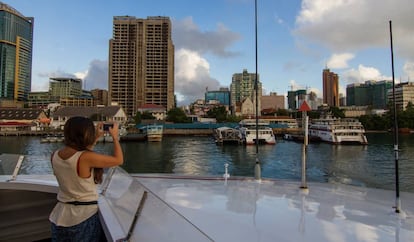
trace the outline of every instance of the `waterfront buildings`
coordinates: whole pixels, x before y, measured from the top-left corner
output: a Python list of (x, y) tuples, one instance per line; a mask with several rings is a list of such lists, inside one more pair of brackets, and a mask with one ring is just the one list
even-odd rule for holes
[(329, 105), (327, 106), (335, 107), (339, 107), (339, 79), (338, 74), (332, 72), (327, 68), (325, 68), (322, 75), (323, 79), (323, 103)]
[[(242, 73), (237, 73), (233, 74), (232, 78), (232, 82), (230, 86), (231, 96), (231, 105), (233, 109), (233, 113), (237, 113), (241, 112), (242, 116), (246, 114), (241, 111), (242, 102), (243, 103), (248, 97), (253, 104), (253, 110), (251, 110), (251, 114), (256, 114), (256, 92), (255, 87), (256, 77), (256, 73), (249, 73), (245, 68)], [(258, 102), (258, 110), (261, 110), (260, 100), (262, 95), (262, 85), (260, 82), (260, 78), (259, 74), (257, 74)]]
[(285, 109), (285, 97), (282, 95), (277, 95), (277, 93), (275, 92), (270, 92), (270, 94), (268, 95), (262, 95), (261, 100), (261, 111), (268, 109), (278, 110), (279, 109)]
[(373, 81), (367, 81), (364, 83), (355, 83), (347, 85), (346, 90), (346, 100), (347, 106), (369, 106), (373, 109), (386, 109), (388, 102), (388, 96), (387, 98), (388, 91), (392, 89), (392, 82), (384, 80), (379, 82)]
[(67, 78), (60, 77), (56, 78), (50, 78), (49, 85), (49, 93), (51, 96), (66, 97), (74, 97), (81, 96), (82, 92), (82, 80), (77, 78)]
[[(397, 108), (397, 110), (406, 110), (407, 106), (409, 103), (414, 104), (414, 83), (412, 82), (404, 82), (406, 83), (401, 83), (396, 85), (395, 88), (395, 101)], [(391, 88), (388, 93), (388, 98), (389, 100), (393, 100), (393, 93)]]
[(34, 108), (37, 107), (45, 107), (52, 103), (58, 103), (62, 106), (86, 106), (107, 105), (107, 100), (101, 100), (101, 98), (107, 97), (107, 91), (105, 90), (96, 89), (92, 91), (87, 91), (82, 89), (82, 80), (77, 78), (72, 78), (56, 77), (54, 78), (50, 78), (49, 85), (49, 91), (45, 92), (31, 92), (29, 93), (27, 105)]
[(109, 43), (109, 102), (115, 102), (122, 106), (128, 116), (135, 116), (137, 109), (145, 104), (153, 104), (160, 105), (169, 110), (175, 106), (174, 99), (174, 47), (171, 36), (171, 20), (167, 17), (149, 17), (146, 19), (137, 18), (130, 16), (115, 16), (113, 19), (113, 36)]
[(26, 17), (13, 8), (6, 4), (0, 2), (0, 87), (0, 101), (7, 100), (10, 102), (12, 99), (14, 103), (26, 101), (31, 90), (32, 48), (33, 50), (33, 30), (34, 18), (30, 17)]
[(212, 101), (216, 101), (220, 104), (229, 108), (231, 100), (230, 99), (230, 92), (228, 88), (221, 88), (218, 90), (213, 91), (209, 91), (207, 90), (205, 94), (205, 103), (209, 103)]
[(90, 91), (93, 97), (94, 101), (94, 106), (99, 105), (109, 106), (108, 105), (108, 92), (107, 90), (99, 89), (94, 89)]

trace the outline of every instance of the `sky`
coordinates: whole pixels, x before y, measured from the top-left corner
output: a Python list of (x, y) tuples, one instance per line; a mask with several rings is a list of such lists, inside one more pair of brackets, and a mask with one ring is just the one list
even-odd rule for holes
[[(34, 33), (32, 77), (32, 91), (47, 91), (50, 77), (74, 77), (83, 79), (84, 89), (89, 90), (97, 88), (108, 89), (108, 67), (109, 41), (112, 37), (113, 17), (126, 15), (144, 18), (151, 16), (168, 16), (172, 22), (172, 37), (175, 48), (175, 93), (178, 99), (178, 106), (187, 105), (198, 99), (203, 99), (206, 89), (213, 91), (223, 87), (230, 87), (233, 73), (241, 73), (245, 69), (251, 73), (256, 73), (255, 0), (74, 0), (1, 0), (27, 17), (34, 17)], [(396, 83), (411, 81), (414, 77), (414, 3), (409, 0), (257, 0), (257, 69), (263, 88), (263, 96), (275, 91), (279, 95), (286, 95), (289, 90), (305, 89), (315, 92), (322, 99), (322, 70), (327, 67), (339, 75), (340, 93), (346, 95), (346, 85), (353, 83), (363, 83), (368, 80), (392, 80), (390, 25), (391, 20), (394, 58), (394, 74)]]

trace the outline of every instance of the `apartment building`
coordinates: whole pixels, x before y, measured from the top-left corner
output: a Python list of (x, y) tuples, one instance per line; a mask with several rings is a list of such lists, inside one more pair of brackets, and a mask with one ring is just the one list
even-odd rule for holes
[(167, 111), (175, 106), (174, 91), (174, 47), (171, 36), (171, 22), (169, 17), (163, 17), (159, 16), (143, 19), (130, 16), (115, 16), (113, 19), (113, 36), (110, 40), (109, 57), (109, 102), (122, 106), (126, 114), (130, 117), (135, 115), (139, 107), (148, 104), (155, 104), (165, 107)]

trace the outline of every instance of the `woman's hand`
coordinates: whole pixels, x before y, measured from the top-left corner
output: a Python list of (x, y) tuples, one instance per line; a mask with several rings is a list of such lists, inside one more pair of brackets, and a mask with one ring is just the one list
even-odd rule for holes
[(114, 122), (112, 127), (109, 127), (109, 128), (108, 132), (110, 133), (114, 140), (118, 138), (119, 132), (119, 124), (115, 122)]
[(104, 135), (103, 127), (103, 123), (101, 122), (100, 122), (96, 125), (95, 134), (95, 142), (99, 140), (98, 139)]

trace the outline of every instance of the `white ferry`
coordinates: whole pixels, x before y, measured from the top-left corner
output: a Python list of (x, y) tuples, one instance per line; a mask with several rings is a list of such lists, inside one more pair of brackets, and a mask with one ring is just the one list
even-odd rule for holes
[(334, 118), (329, 116), (325, 118), (316, 119), (312, 120), (309, 126), (309, 134), (310, 138), (318, 138), (322, 141), (327, 142), (334, 144), (339, 144), (352, 143), (365, 145), (369, 143), (365, 135), (365, 130), (363, 126), (357, 119), (349, 118), (342, 119), (338, 118)]
[(255, 144), (256, 138), (256, 130), (257, 128), (258, 130), (258, 134), (259, 144), (276, 144), (276, 141), (274, 133), (268, 121), (262, 120), (258, 120), (257, 124), (258, 124), (256, 129), (256, 119), (245, 119), (239, 122), (239, 128), (241, 132), (243, 140), (244, 140), (245, 144), (250, 145)]

